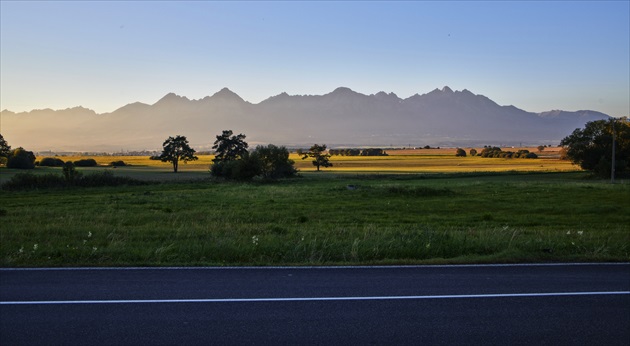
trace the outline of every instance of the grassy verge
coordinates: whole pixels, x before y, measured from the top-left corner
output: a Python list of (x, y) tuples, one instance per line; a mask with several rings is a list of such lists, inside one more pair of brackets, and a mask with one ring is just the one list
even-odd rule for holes
[(477, 173), (418, 175), (364, 175), (360, 174), (304, 173), (302, 178), (272, 183), (225, 183), (206, 181), (183, 184), (166, 183), (143, 186), (10, 192), (2, 191), (0, 198), (0, 254), (2, 266), (105, 266), (254, 265), (381, 264), (582, 261), (630, 261), (630, 186), (585, 179), (584, 172), (566, 173), (491, 174)]

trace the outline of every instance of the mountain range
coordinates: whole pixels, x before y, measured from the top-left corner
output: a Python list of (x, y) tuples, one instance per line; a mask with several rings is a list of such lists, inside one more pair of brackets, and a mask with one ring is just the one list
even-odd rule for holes
[(126, 105), (110, 113), (98, 113), (86, 108), (78, 107), (61, 110), (46, 109), (17, 113), (6, 110), (1, 111), (1, 132), (10, 145), (36, 151), (86, 151), (159, 150), (167, 136), (185, 135), (196, 150), (209, 150), (218, 134), (226, 129), (245, 134), (250, 145), (270, 143), (292, 147), (305, 147), (317, 143), (324, 143), (331, 147), (448, 146), (517, 145), (557, 145), (560, 140), (589, 121), (610, 118), (605, 114), (591, 110), (571, 111), (556, 110), (540, 113), (529, 112), (512, 106), (501, 106), (485, 96), (472, 93), (468, 90), (454, 91), (448, 87), (403, 99), (392, 93), (380, 92), (366, 96), (343, 86), (323, 95), (292, 95), (282, 93), (255, 104), (246, 101), (226, 87), (211, 96), (192, 100), (170, 92), (152, 105), (138, 102)]

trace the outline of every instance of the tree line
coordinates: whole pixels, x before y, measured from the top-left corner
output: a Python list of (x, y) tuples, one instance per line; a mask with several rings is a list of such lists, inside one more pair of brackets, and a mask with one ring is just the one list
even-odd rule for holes
[[(237, 180), (248, 180), (258, 177), (265, 179), (276, 179), (292, 177), (297, 174), (297, 170), (294, 166), (294, 161), (289, 158), (289, 150), (285, 147), (272, 144), (258, 146), (250, 152), (244, 134), (235, 135), (232, 130), (225, 130), (217, 136), (212, 148), (215, 154), (210, 170), (211, 174), (216, 177)], [(196, 150), (191, 148), (186, 137), (181, 135), (169, 138), (164, 141), (162, 154), (155, 158), (165, 162), (171, 162), (173, 170), (177, 174), (180, 162), (197, 161)], [(333, 164), (329, 162), (330, 154), (326, 152), (326, 145), (315, 144), (306, 152), (302, 153), (302, 159), (313, 158), (312, 162), (319, 172), (320, 167), (329, 167)]]

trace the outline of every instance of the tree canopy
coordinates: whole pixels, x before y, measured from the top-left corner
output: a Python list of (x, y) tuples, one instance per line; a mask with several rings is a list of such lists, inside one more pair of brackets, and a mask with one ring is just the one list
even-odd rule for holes
[(185, 164), (189, 161), (193, 161), (198, 159), (198, 157), (194, 155), (196, 151), (190, 147), (187, 138), (184, 136), (177, 135), (176, 137), (169, 137), (163, 144), (163, 151), (159, 158), (163, 162), (172, 162), (174, 172), (177, 173), (178, 171), (179, 161), (183, 161)]
[(320, 167), (332, 167), (333, 164), (329, 162), (331, 155), (328, 153), (326, 153), (327, 146), (325, 144), (323, 145), (314, 144), (309, 150), (308, 152), (304, 153), (303, 159), (310, 157), (314, 159), (312, 163), (317, 169), (317, 171), (320, 171)]
[(8, 144), (7, 142), (1, 134), (0, 135), (0, 157), (8, 158), (8, 157), (11, 153), (11, 148)]
[(611, 175), (613, 144), (613, 126), (614, 124), (615, 144), (615, 171), (616, 175), (626, 175), (630, 173), (630, 123), (629, 118), (625, 117), (620, 119), (602, 120), (588, 122), (583, 129), (575, 129), (572, 134), (562, 139), (561, 144), (565, 150), (565, 156), (574, 163), (579, 165), (583, 169), (592, 171), (598, 175), (605, 177)]
[(289, 152), (287, 148), (283, 146), (278, 147), (278, 146), (272, 144), (265, 146), (260, 145), (250, 154), (258, 163), (260, 168), (259, 171), (261, 176), (266, 179), (274, 179), (292, 177), (298, 172), (294, 167), (294, 161), (289, 158)]
[(247, 147), (248, 149), (248, 143), (243, 140), (247, 137), (243, 134), (235, 135), (234, 136), (232, 130), (224, 130), (221, 135), (216, 136), (216, 140), (212, 148), (215, 150), (215, 157), (212, 161), (216, 163), (219, 162), (233, 161), (242, 158), (248, 154)]
[(7, 165), (6, 163), (7, 168), (26, 169), (31, 169), (35, 168), (35, 162), (36, 158), (33, 152), (24, 149), (20, 147), (11, 152), (7, 160)]

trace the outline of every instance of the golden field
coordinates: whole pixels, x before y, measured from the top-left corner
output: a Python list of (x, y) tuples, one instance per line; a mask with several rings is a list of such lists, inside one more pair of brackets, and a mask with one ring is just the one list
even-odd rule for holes
[[(536, 148), (505, 148), (504, 150), (517, 151), (521, 149), (526, 149), (539, 155), (539, 159), (514, 159), (471, 157), (455, 157), (456, 148), (444, 148), (440, 149), (407, 149), (387, 150), (389, 156), (373, 156), (369, 157), (357, 156), (332, 156), (330, 160), (334, 167), (321, 169), (329, 172), (346, 173), (358, 172), (365, 173), (433, 173), (466, 172), (541, 171), (541, 172), (558, 171), (573, 171), (581, 169), (568, 161), (559, 159), (559, 148), (547, 148), (542, 152), (538, 152)], [(99, 165), (108, 165), (112, 162), (121, 160), (130, 166), (151, 167), (156, 168), (162, 171), (168, 171), (172, 169), (171, 164), (149, 159), (147, 156), (62, 156), (63, 161), (72, 161), (88, 158), (94, 158)], [(180, 171), (208, 171), (214, 155), (199, 155), (199, 160), (180, 165)], [(309, 158), (304, 160), (298, 155), (292, 152), (291, 157), (295, 162), (295, 167), (304, 172), (316, 171)], [(476, 148), (479, 153), (484, 148)], [(40, 161), (44, 156), (36, 158)], [(464, 148), (468, 153), (470, 148)]]

